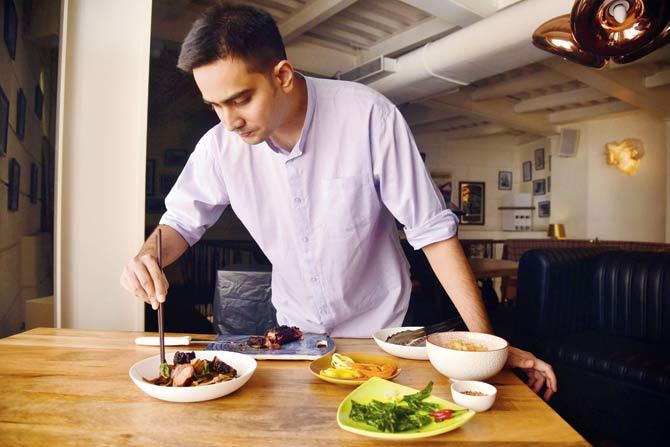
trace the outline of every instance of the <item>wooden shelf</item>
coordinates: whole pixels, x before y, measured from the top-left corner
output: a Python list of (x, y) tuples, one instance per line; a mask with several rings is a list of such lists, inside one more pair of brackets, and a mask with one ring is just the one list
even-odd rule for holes
[(499, 210), (533, 210), (537, 208), (532, 206), (530, 207), (498, 207)]

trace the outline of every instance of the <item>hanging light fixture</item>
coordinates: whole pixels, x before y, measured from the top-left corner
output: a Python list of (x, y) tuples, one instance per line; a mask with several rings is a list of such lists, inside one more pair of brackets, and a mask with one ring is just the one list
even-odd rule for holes
[(546, 22), (536, 29), (533, 35), (533, 44), (539, 48), (580, 64), (597, 68), (603, 67), (609, 58), (618, 63), (628, 63), (640, 58), (659, 48), (670, 41), (670, 0), (577, 0), (573, 6), (571, 14), (557, 17)]

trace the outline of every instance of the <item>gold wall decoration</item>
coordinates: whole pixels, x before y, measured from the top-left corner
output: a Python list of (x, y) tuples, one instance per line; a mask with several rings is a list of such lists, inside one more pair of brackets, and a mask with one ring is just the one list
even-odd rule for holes
[(641, 160), (645, 153), (643, 145), (641, 140), (629, 138), (619, 142), (611, 142), (606, 144), (606, 157), (608, 165), (613, 165), (623, 172), (629, 175), (633, 175), (637, 170)]

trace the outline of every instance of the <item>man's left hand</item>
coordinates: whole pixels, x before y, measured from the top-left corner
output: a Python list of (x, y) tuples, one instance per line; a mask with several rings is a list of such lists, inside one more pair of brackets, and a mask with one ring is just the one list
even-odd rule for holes
[(509, 367), (522, 369), (527, 374), (528, 378), (527, 384), (535, 393), (539, 393), (546, 382), (546, 389), (543, 395), (544, 400), (548, 401), (553, 394), (557, 392), (557, 379), (551, 365), (539, 359), (529, 352), (510, 346), (508, 354), (507, 365)]

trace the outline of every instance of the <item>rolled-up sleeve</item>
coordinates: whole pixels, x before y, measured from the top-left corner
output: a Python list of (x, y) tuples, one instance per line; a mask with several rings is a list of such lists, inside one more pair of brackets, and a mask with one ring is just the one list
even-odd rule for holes
[(212, 129), (201, 138), (173, 187), (165, 199), (166, 210), (159, 223), (175, 228), (191, 247), (201, 238), (207, 229), (217, 221), (229, 203), (227, 191), (217, 159), (214, 155), (218, 146)]
[(442, 195), (432, 180), (419, 153), (409, 127), (401, 114), (394, 105), (376, 107), (371, 118), (372, 159), (375, 183), (380, 193), (382, 201), (389, 210), (403, 226), (408, 242), (417, 250), (435, 242), (451, 238), (457, 233), (458, 217), (447, 208)]

